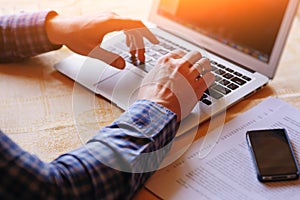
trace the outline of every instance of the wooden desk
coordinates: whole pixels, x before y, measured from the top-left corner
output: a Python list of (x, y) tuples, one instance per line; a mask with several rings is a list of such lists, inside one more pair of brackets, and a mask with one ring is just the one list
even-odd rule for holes
[[(22, 63), (6, 64), (0, 64), (0, 86), (2, 93), (0, 100), (0, 128), (25, 149), (37, 155), (44, 161), (50, 161), (59, 155), (83, 144), (98, 128), (111, 123), (122, 112), (98, 95), (92, 103), (93, 107), (88, 107), (82, 112), (74, 113), (74, 95), (81, 95), (93, 95), (85, 90), (78, 89), (74, 94), (74, 82), (65, 77), (53, 69), (54, 64), (70, 54), (69, 49), (63, 48), (59, 50), (41, 55)], [(267, 87), (237, 104), (226, 112), (226, 121), (232, 119), (260, 102), (268, 96), (274, 96), (290, 103), (296, 107), (300, 108), (300, 81), (299, 77), (300, 65), (300, 13), (295, 20), (275, 78), (271, 81)], [(73, 0), (59, 1), (41, 0), (37, 1), (31, 0), (18, 0), (12, 1), (0, 0), (0, 5), (6, 5), (5, 8), (0, 8), (0, 13), (10, 13), (22, 10), (36, 10), (52, 8), (65, 15), (73, 15), (106, 11), (113, 11), (121, 15), (139, 18), (145, 20), (150, 9), (151, 0), (128, 0), (124, 1), (118, 0)], [(158, 199), (144, 188), (137, 194), (136, 199)], [(198, 130), (200, 136), (204, 134), (208, 124), (204, 123)]]

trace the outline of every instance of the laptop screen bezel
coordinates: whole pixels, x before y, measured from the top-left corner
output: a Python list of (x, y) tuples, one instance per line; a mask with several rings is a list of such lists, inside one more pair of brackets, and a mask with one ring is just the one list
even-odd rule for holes
[(228, 59), (236, 63), (253, 71), (259, 72), (265, 75), (271, 79), (274, 77), (282, 53), (290, 30), (293, 20), (298, 8), (299, 0), (289, 0), (279, 31), (277, 35), (271, 55), (268, 64), (251, 56), (243, 53), (237, 50), (207, 36), (199, 33), (190, 29), (163, 16), (158, 14), (157, 12), (160, 0), (153, 0), (153, 5), (149, 15), (149, 21), (154, 24), (161, 28), (178, 36), (190, 42), (209, 51)]

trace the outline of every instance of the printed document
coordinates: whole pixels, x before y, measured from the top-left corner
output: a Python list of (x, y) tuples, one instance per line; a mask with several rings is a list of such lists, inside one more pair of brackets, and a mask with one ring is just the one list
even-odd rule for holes
[(161, 198), (166, 199), (204, 199), (245, 200), (270, 199), (274, 200), (291, 199), (300, 200), (300, 180), (266, 183), (262, 183), (257, 180), (255, 169), (246, 140), (246, 132), (249, 130), (254, 130), (270, 128), (285, 128), (289, 136), (299, 162), (300, 148), (300, 110), (295, 108), (287, 103), (273, 97), (269, 97), (261, 103), (234, 119), (225, 124), (218, 139), (212, 149), (203, 156), (205, 149), (201, 148), (204, 138), (201, 138), (191, 145), (188, 151), (177, 160), (168, 166), (156, 172), (146, 184), (146, 188)]

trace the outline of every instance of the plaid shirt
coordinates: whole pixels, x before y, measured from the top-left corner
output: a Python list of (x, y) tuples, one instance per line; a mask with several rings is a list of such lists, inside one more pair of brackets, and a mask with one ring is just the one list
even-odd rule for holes
[(0, 62), (10, 62), (17, 61), (42, 53), (57, 49), (61, 47), (61, 45), (54, 45), (49, 42), (45, 28), (45, 20), (50, 12), (54, 12), (54, 11), (46, 12), (48, 11), (43, 12), (29, 13), (21, 13), (14, 15), (5, 15), (0, 17)]
[[(138, 100), (111, 125), (103, 128), (85, 145), (71, 152), (62, 155), (50, 163), (45, 163), (35, 156), (25, 151), (0, 131), (0, 199), (107, 199), (131, 199), (136, 192), (159, 165), (170, 148), (177, 129), (176, 115), (160, 105), (146, 100)], [(50, 44), (43, 28), (47, 12), (31, 14), (23, 14), (16, 16), (5, 16), (0, 18), (1, 32), (1, 56), (1, 61), (12, 61), (59, 48)]]

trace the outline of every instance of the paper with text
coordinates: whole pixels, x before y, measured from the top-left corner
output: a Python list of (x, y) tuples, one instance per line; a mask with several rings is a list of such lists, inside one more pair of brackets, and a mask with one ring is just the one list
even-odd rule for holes
[(255, 170), (247, 144), (246, 139), (246, 131), (251, 130), (270, 128), (286, 128), (299, 162), (300, 148), (300, 110), (299, 110), (280, 100), (270, 97), (258, 105), (236, 118), (225, 124), (223, 131), (213, 150), (205, 158), (200, 158), (200, 147), (203, 139), (197, 140), (182, 157), (167, 167), (155, 173), (145, 185), (148, 189), (163, 199), (229, 199), (234, 200), (251, 199), (273, 199), (300, 199), (300, 180), (268, 183), (261, 183), (257, 180)]

